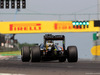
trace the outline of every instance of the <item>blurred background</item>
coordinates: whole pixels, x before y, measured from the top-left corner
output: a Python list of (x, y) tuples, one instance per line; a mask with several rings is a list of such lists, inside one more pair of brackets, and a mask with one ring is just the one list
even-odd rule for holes
[[(37, 20), (41, 21), (41, 20), (45, 21), (50, 20), (67, 21), (74, 21), (87, 20), (85, 21), (94, 20), (99, 20), (99, 16), (100, 0), (67, 0), (34, 0), (26, 0), (26, 8), (24, 9), (22, 9), (22, 7), (18, 8), (18, 10), (15, 4), (15, 9), (13, 9), (10, 7), (8, 8), (10, 9), (6, 9), (4, 5), (4, 9), (0, 9), (0, 21), (37, 21)], [(93, 39), (93, 32), (87, 32), (85, 33), (52, 33), (54, 34), (58, 34), (65, 35), (66, 39), (66, 48), (70, 45), (75, 45), (79, 48), (78, 49), (79, 58), (88, 59), (93, 59), (94, 57), (91, 53), (91, 48), (92, 48), (94, 44)], [(20, 50), (23, 44), (33, 45), (34, 44), (41, 44), (43, 41), (43, 35), (47, 34), (42, 33), (40, 34), (18, 34), (14, 35), (10, 34), (4, 35), (0, 35), (0, 40), (1, 46), (2, 46), (6, 45), (4, 46), (11, 49), (7, 49), (9, 50)], [(4, 47), (1, 47), (1, 51), (3, 48)], [(11, 6), (11, 2), (10, 4), (9, 6)], [(4, 50), (6, 50), (5, 48)]]

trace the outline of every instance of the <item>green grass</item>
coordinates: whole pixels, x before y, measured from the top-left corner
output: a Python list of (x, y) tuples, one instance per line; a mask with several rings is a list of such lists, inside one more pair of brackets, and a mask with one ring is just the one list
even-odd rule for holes
[(0, 55), (5, 56), (12, 56), (21, 55), (21, 51), (11, 51), (9, 52), (0, 52)]

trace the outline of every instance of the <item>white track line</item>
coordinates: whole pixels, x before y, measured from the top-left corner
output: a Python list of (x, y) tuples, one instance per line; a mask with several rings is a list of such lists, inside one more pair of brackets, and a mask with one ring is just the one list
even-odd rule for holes
[(5, 73), (0, 73), (0, 75), (26, 75), (24, 74), (17, 74)]
[(0, 56), (0, 60), (7, 60), (13, 57), (14, 56)]

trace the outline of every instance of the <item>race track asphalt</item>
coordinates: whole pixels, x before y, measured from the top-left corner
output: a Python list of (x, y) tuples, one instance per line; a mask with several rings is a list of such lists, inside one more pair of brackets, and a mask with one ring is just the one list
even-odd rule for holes
[(8, 75), (6, 74), (13, 75), (100, 75), (100, 61), (82, 60), (80, 60), (76, 63), (68, 63), (67, 61), (62, 63), (61, 63), (57, 61), (40, 62), (39, 63), (23, 62), (19, 59), (15, 57), (16, 58), (13, 58), (5, 60), (0, 60), (0, 75)]

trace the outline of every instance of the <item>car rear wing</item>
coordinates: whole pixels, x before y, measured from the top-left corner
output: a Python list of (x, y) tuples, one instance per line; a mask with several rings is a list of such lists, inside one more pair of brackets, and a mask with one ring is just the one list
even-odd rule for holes
[(65, 38), (65, 36), (63, 35), (58, 35), (46, 34), (44, 37), (45, 40), (64, 40)]

